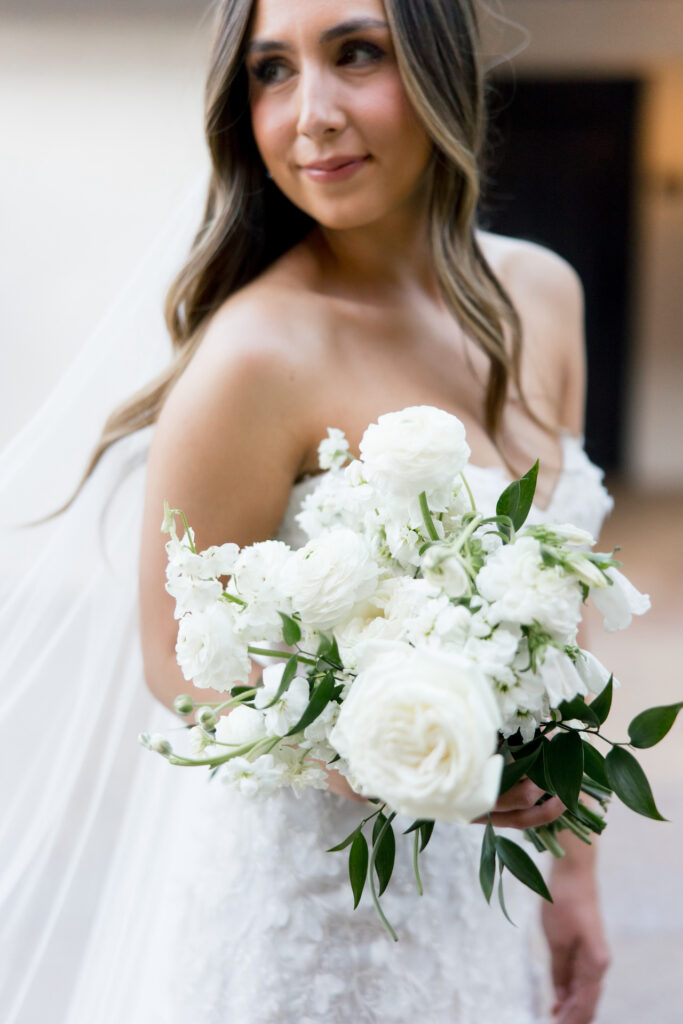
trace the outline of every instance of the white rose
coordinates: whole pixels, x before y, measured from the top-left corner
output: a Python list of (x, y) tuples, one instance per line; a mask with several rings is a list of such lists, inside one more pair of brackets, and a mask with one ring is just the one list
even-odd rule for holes
[(470, 456), (470, 449), (465, 439), (465, 428), (459, 419), (443, 410), (429, 406), (416, 406), (383, 415), (367, 428), (360, 443), (361, 456), (371, 482), (378, 482), (392, 493), (411, 499), (425, 490), (430, 499), (446, 503), (451, 499), (458, 485), (457, 478), (464, 468)]
[(479, 572), (476, 581), (479, 592), (491, 604), (487, 613), (490, 623), (509, 622), (531, 626), (535, 621), (554, 638), (562, 641), (575, 634), (581, 615), (582, 592), (578, 581), (574, 576), (565, 574), (560, 566), (545, 566), (542, 561), (541, 546), (537, 540), (529, 536), (522, 536), (493, 553)]
[[(306, 678), (295, 676), (287, 689), (273, 706), (262, 711), (260, 716), (263, 720), (266, 733), (270, 736), (283, 736), (299, 721), (309, 702), (309, 686)], [(263, 685), (257, 690), (254, 700), (255, 708), (262, 709), (273, 699), (279, 687), (286, 666), (285, 662), (267, 666), (264, 670), (262, 679)]]
[(347, 528), (339, 528), (312, 540), (293, 553), (288, 569), (287, 585), (294, 610), (299, 613), (307, 627), (323, 631), (330, 629), (350, 616), (355, 605), (369, 597), (375, 590), (378, 578), (378, 568), (371, 556), (367, 540)]
[(251, 642), (267, 636), (275, 639), (281, 634), (282, 621), (278, 612), (291, 613), (291, 608), (287, 593), (286, 582), (289, 560), (293, 552), (288, 545), (281, 541), (267, 540), (243, 548), (235, 562), (232, 576), (226, 588), (227, 592), (247, 602), (237, 621), (239, 628)]
[(198, 687), (226, 691), (237, 683), (246, 683), (250, 672), (251, 664), (246, 645), (237, 633), (232, 608), (223, 601), (218, 601), (202, 612), (194, 611), (184, 615), (179, 624), (176, 648), (177, 660), (186, 680), (191, 681)]
[(606, 570), (607, 575), (613, 583), (603, 588), (590, 589), (590, 596), (604, 618), (605, 629), (610, 632), (627, 628), (631, 623), (633, 614), (642, 615), (650, 609), (651, 605), (649, 595), (645, 595), (638, 591), (623, 574), (615, 568), (611, 567)]
[(330, 735), (330, 743), (349, 764), (348, 776), (354, 789), (366, 795), (379, 797), (399, 812), (416, 817), (466, 823), (490, 810), (497, 798), (503, 759), (495, 753), (500, 716), (490, 685), (477, 668), (458, 655), (423, 647), (379, 643), (366, 649), (359, 667), (360, 671), (341, 708), (337, 722)]
[(238, 705), (232, 711), (219, 717), (215, 730), (215, 737), (218, 742), (239, 746), (254, 743), (263, 737), (266, 733), (263, 715), (257, 711), (244, 705)]

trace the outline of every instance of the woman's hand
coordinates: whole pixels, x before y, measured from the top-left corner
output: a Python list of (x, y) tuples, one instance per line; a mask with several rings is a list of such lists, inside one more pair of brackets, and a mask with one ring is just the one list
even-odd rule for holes
[[(530, 779), (524, 778), (499, 798), (496, 804), (490, 813), (491, 822), (494, 828), (499, 827), (524, 829), (547, 824), (560, 816), (566, 808), (556, 796), (540, 804), (537, 803), (544, 791), (533, 783)], [(487, 824), (489, 814), (477, 819), (477, 823)]]
[(594, 866), (590, 864), (574, 865), (559, 861), (555, 865), (549, 885), (554, 901), (552, 905), (544, 901), (542, 909), (542, 920), (552, 959), (552, 973), (556, 999), (553, 1012), (558, 1024), (588, 1024), (593, 1021), (600, 996), (604, 976), (610, 961), (599, 904)]

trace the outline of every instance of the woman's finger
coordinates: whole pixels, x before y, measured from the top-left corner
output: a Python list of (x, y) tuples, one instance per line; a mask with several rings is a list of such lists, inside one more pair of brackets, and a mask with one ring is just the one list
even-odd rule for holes
[(558, 797), (554, 797), (549, 800), (526, 809), (506, 812), (491, 812), (491, 822), (494, 827), (507, 827), (523, 829), (536, 827), (547, 824), (557, 819), (565, 811), (565, 806)]

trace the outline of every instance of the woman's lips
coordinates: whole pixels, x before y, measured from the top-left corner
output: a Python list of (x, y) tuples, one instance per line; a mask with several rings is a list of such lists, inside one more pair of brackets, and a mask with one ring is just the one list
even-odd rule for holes
[(328, 169), (304, 166), (300, 168), (311, 180), (322, 183), (333, 182), (346, 179), (350, 177), (354, 174), (370, 160), (370, 155), (359, 158), (332, 169)]

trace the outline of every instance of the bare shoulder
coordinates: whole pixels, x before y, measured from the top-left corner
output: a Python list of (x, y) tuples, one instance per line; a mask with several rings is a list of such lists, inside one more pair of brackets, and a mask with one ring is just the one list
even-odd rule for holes
[(539, 304), (552, 303), (580, 304), (583, 300), (583, 289), (581, 279), (572, 264), (559, 254), (545, 246), (531, 241), (480, 231), (478, 237), (485, 255), (505, 285), (511, 291), (527, 298), (533, 295)]
[(483, 252), (510, 296), (521, 318), (524, 340), (522, 355), (522, 378), (529, 395), (542, 395), (539, 413), (552, 414), (559, 424), (576, 434), (582, 431), (586, 368), (584, 320), (584, 289), (579, 275), (571, 263), (555, 251), (534, 242), (480, 231), (478, 235)]

